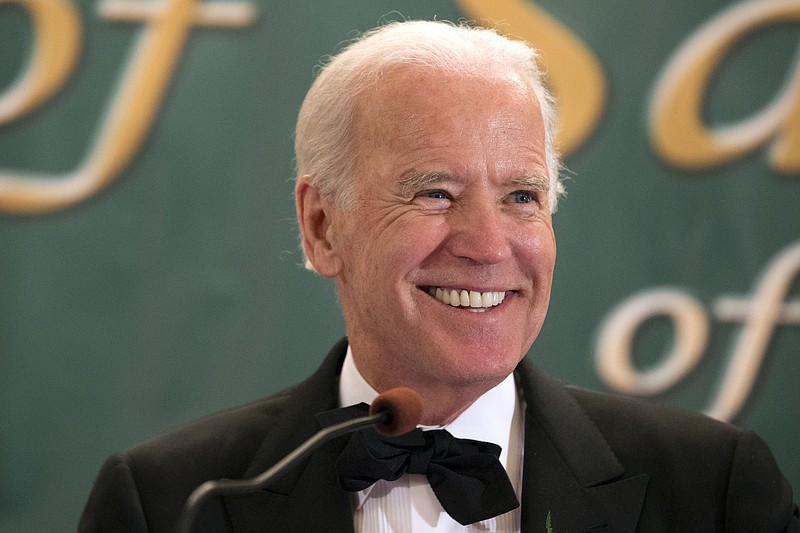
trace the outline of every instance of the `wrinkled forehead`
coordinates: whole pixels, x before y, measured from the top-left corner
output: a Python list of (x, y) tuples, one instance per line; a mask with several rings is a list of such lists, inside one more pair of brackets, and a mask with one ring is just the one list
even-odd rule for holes
[(357, 132), (362, 134), (374, 130), (394, 130), (398, 124), (426, 119), (431, 120), (445, 120), (452, 115), (486, 105), (501, 106), (506, 105), (510, 113), (521, 105), (541, 116), (539, 102), (528, 80), (518, 73), (510, 69), (505, 69), (482, 73), (472, 72), (449, 72), (421, 67), (403, 66), (382, 72), (358, 97), (355, 116)]
[[(505, 70), (477, 75), (436, 71), (417, 68), (403, 68), (384, 73), (360, 98), (355, 115), (354, 130), (357, 157), (362, 161), (369, 159), (378, 152), (402, 153), (417, 152), (422, 156), (428, 151), (458, 150), (459, 146), (502, 146), (507, 149), (545, 154), (544, 125), (538, 99), (526, 79), (513, 71)], [(491, 142), (501, 137), (504, 142)]]

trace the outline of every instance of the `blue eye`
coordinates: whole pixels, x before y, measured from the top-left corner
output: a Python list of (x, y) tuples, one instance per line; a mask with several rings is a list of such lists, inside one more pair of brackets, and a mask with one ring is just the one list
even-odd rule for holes
[(446, 192), (437, 190), (438, 191), (430, 191), (426, 193), (427, 198), (440, 199), (449, 199), (449, 197), (447, 193)]
[(528, 191), (517, 191), (512, 194), (515, 203), (529, 203), (535, 200), (534, 194)]

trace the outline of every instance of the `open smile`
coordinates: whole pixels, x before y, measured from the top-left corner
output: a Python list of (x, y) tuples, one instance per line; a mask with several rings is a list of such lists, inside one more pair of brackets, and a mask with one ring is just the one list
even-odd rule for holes
[(506, 295), (506, 291), (492, 291), (482, 292), (471, 290), (429, 286), (426, 290), (432, 296), (439, 301), (447, 305), (454, 307), (462, 307), (474, 312), (483, 312), (502, 303)]

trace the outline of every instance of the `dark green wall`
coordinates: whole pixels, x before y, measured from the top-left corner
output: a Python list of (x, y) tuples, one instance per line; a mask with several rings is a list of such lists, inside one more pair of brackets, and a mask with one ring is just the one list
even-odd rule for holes
[[(258, 10), (256, 22), (245, 28), (198, 27), (191, 31), (148, 136), (131, 161), (111, 184), (78, 205), (42, 214), (0, 213), (0, 532), (71, 531), (105, 456), (195, 417), (269, 394), (309, 374), (344, 330), (332, 284), (300, 268), (292, 196), (292, 136), (295, 115), (319, 59), (357, 31), (397, 17), (455, 19), (465, 15), (454, 0), (350, 0), (343, 2), (246, 0)], [(733, 2), (544, 0), (537, 3), (578, 36), (598, 58), (609, 84), (601, 121), (584, 144), (566, 157), (568, 194), (555, 218), (559, 252), (550, 316), (530, 355), (551, 374), (594, 388), (608, 389), (595, 372), (595, 341), (604, 318), (621, 302), (645, 289), (668, 286), (700, 301), (711, 321), (710, 338), (699, 366), (656, 400), (701, 411), (713, 400), (742, 324), (716, 320), (712, 306), (721, 295), (751, 297), (762, 271), (779, 252), (800, 240), (800, 175), (773, 171), (765, 142), (732, 161), (703, 170), (671, 167), (656, 154), (648, 138), (647, 112), (659, 74), (689, 36)], [(106, 20), (99, 13), (100, 0), (73, 0), (82, 20), (83, 45), (78, 64), (54, 97), (15, 120), (0, 125), (0, 199), (3, 177), (18, 171), (48, 174), (52, 180), (78, 167), (90, 149), (144, 24)], [(799, 17), (748, 34), (726, 55), (710, 85), (704, 119), (711, 125), (738, 122), (758, 113), (781, 91), (798, 61)], [(758, 431), (769, 442), (788, 477), (800, 489), (800, 458), (797, 453), (800, 398), (800, 320), (790, 317), (774, 331), (752, 395), (735, 422)], [(21, 1), (0, 1), (0, 95), (25, 68), (33, 46), (33, 25)], [(674, 328), (666, 319), (649, 321), (637, 337), (635, 363), (645, 368), (658, 362), (673, 342)]]

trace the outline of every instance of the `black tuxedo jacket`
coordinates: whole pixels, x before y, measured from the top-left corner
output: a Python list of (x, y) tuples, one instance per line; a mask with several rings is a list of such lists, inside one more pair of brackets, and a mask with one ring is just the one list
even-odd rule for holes
[[(555, 533), (586, 532), (724, 532), (751, 533), (800, 532), (800, 521), (791, 490), (764, 443), (752, 433), (694, 414), (679, 412), (642, 401), (609, 396), (561, 384), (541, 374), (526, 360), (516, 369), (526, 400), (524, 469), (522, 493), (522, 531), (547, 533), (547, 515)], [(337, 407), (338, 379), (347, 344), (342, 340), (331, 352), (320, 369), (303, 383), (261, 401), (217, 414), (113, 456), (103, 466), (78, 527), (79, 533), (165, 533), (173, 531), (185, 500), (194, 488), (208, 479), (254, 477), (273, 465), (319, 430), (314, 414)], [(338, 485), (332, 465), (349, 437), (345, 436), (328, 443), (270, 487), (252, 494), (218, 498), (204, 507), (194, 531), (244, 533), (267, 532), (353, 532), (351, 496)]]

